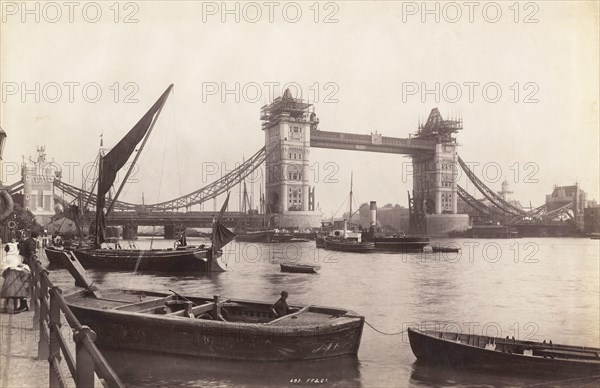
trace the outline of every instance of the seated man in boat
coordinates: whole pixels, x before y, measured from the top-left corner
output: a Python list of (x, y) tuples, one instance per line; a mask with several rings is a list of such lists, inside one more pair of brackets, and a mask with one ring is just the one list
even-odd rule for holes
[(187, 241), (186, 232), (187, 231), (183, 230), (178, 241), (178, 245), (183, 247), (187, 246)]
[(297, 311), (297, 310), (289, 307), (286, 300), (288, 296), (288, 292), (284, 290), (284, 291), (281, 292), (281, 297), (271, 306), (271, 310), (275, 313), (277, 317), (282, 317), (291, 313), (293, 313)]

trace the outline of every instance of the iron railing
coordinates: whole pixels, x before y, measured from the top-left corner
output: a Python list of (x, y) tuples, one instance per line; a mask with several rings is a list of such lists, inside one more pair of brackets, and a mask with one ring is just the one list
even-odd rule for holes
[[(49, 363), (49, 387), (66, 387), (66, 380), (61, 367), (61, 359), (65, 360), (71, 376), (75, 382), (76, 387), (94, 387), (95, 373), (107, 387), (124, 387), (124, 385), (103, 356), (94, 343), (96, 335), (90, 328), (81, 324), (70, 309), (62, 295), (62, 290), (52, 284), (48, 276), (48, 271), (42, 268), (40, 261), (36, 260), (32, 267), (32, 306), (34, 310), (33, 325), (35, 331), (39, 330), (38, 352), (37, 359), (42, 360), (46, 359)], [(75, 347), (75, 358), (70, 350), (66, 339), (61, 331), (63, 315), (72, 330)]]

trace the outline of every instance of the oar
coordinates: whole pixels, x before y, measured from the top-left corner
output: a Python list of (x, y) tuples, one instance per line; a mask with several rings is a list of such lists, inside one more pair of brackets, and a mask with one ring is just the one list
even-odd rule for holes
[(171, 289), (168, 290), (180, 298), (186, 301), (188, 301), (192, 303), (193, 305), (197, 306), (197, 304), (196, 304), (192, 301), (181, 295), (175, 291)]

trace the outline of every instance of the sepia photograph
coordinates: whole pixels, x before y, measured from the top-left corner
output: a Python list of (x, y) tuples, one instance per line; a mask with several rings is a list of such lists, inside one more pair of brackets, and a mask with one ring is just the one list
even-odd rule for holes
[(599, 0), (383, 1), (20, 0), (0, 0), (0, 388), (43, 387), (594, 387), (600, 385), (600, 6)]

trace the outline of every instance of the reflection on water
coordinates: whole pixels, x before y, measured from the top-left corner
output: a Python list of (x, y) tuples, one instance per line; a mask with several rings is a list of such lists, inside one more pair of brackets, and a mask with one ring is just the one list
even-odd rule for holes
[(585, 377), (539, 374), (534, 370), (517, 372), (513, 370), (486, 370), (474, 368), (456, 368), (440, 365), (428, 365), (417, 360), (412, 365), (412, 371), (410, 377), (410, 386), (419, 387), (429, 387), (433, 386), (440, 387), (521, 387), (525, 386), (564, 387), (570, 387), (597, 386), (600, 381), (598, 376)]
[[(215, 274), (171, 274), (89, 271), (91, 279), (101, 288), (130, 288), (167, 292), (171, 288), (180, 294), (250, 299), (274, 302), (283, 288), (289, 292), (289, 304), (301, 306), (312, 304), (348, 308), (366, 317), (367, 321), (383, 332), (398, 333), (412, 325), (433, 329), (446, 326), (448, 330), (461, 330), (501, 337), (508, 335), (519, 339), (548, 340), (559, 343), (600, 347), (600, 310), (598, 241), (586, 239), (546, 239), (482, 240), (454, 240), (463, 248), (460, 253), (396, 254), (392, 253), (358, 254), (323, 251), (314, 247), (314, 242), (288, 244), (230, 243), (222, 259), (227, 264), (228, 272)], [(377, 387), (384, 386), (520, 386), (549, 382), (547, 378), (424, 366), (416, 363), (406, 335), (384, 336), (365, 326), (358, 360), (352, 358), (281, 364), (184, 359), (150, 355), (122, 356), (112, 352), (109, 359), (120, 371), (124, 380), (135, 385), (191, 386), (227, 385), (294, 386), (290, 378), (328, 378), (328, 385)], [(282, 261), (321, 265), (321, 270), (316, 274), (281, 273), (279, 265)], [(74, 283), (66, 271), (52, 269), (51, 275), (56, 284), (68, 291)], [(172, 247), (173, 241), (156, 239), (153, 247)], [(140, 238), (138, 246), (149, 246), (150, 239)], [(195, 245), (207, 240), (189, 239)]]
[(284, 386), (323, 385), (345, 387), (360, 387), (360, 364), (356, 357), (342, 357), (316, 361), (284, 362), (247, 362), (205, 359), (157, 354), (150, 354), (138, 352), (120, 352), (109, 350), (103, 352), (117, 374), (131, 386), (221, 386), (225, 385), (246, 386)]

